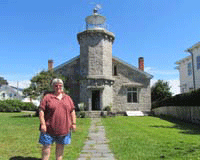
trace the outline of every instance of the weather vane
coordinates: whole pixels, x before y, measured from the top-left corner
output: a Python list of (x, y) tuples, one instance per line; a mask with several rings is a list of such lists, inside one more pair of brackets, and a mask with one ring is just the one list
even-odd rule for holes
[(90, 2), (89, 4), (95, 5), (94, 9), (93, 10), (95, 14), (96, 12), (97, 14), (98, 10), (102, 9), (102, 5), (100, 4), (98, 4), (94, 2)]

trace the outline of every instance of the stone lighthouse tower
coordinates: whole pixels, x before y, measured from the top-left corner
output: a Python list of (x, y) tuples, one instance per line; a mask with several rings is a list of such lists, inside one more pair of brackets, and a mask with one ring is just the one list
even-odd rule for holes
[(81, 74), (80, 83), (80, 102), (84, 102), (86, 106), (89, 111), (98, 110), (103, 110), (103, 108), (109, 105), (112, 105), (112, 94), (113, 90), (112, 86), (114, 82), (112, 75), (112, 46), (115, 37), (113, 33), (106, 30), (105, 24), (106, 18), (98, 13), (98, 9), (96, 7), (93, 11), (93, 15), (86, 17), (85, 22), (86, 20), (86, 30), (77, 34), (77, 38), (80, 45), (80, 76)]

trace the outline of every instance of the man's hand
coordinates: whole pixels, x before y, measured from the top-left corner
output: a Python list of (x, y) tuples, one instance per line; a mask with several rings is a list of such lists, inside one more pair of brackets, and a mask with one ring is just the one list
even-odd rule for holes
[(41, 126), (41, 132), (45, 133), (47, 130), (46, 126), (47, 125), (43, 124)]
[(75, 132), (76, 128), (76, 124), (72, 124), (72, 128), (71, 126), (73, 132)]

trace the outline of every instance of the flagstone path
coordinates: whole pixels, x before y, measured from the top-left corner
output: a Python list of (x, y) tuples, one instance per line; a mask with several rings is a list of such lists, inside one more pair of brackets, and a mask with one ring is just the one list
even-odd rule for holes
[(114, 155), (111, 151), (108, 146), (108, 141), (105, 135), (105, 131), (104, 127), (101, 122), (101, 118), (91, 118), (92, 122), (91, 121), (91, 126), (89, 130), (88, 138), (85, 143), (85, 145), (82, 150), (80, 156), (77, 160), (115, 160)]

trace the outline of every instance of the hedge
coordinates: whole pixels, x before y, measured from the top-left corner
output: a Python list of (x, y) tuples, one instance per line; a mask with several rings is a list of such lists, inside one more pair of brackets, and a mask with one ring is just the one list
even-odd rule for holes
[(19, 100), (0, 100), (0, 112), (21, 112), (21, 110), (34, 111), (38, 110), (37, 109), (37, 106), (30, 102), (22, 102)]
[(200, 106), (200, 89), (187, 93), (179, 94), (174, 96), (170, 98), (166, 98), (162, 100), (158, 101), (152, 102), (152, 109), (155, 108), (166, 106)]

